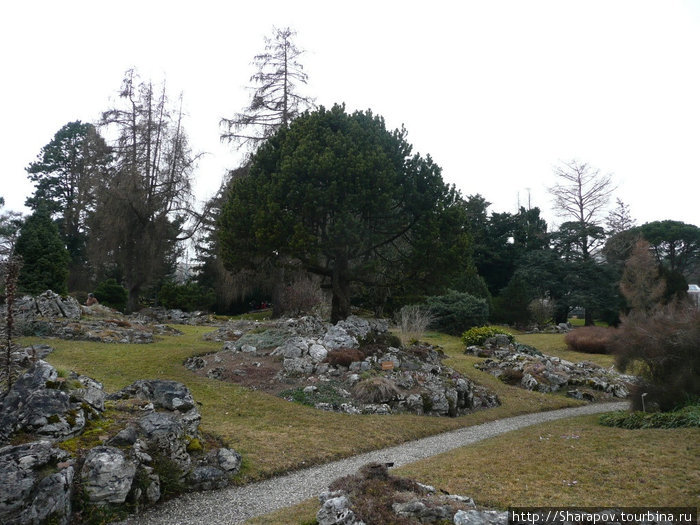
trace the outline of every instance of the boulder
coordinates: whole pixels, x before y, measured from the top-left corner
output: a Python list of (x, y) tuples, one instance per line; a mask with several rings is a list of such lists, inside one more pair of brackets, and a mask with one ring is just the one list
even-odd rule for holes
[(44, 361), (38, 360), (28, 371), (18, 378), (0, 404), (0, 443), (7, 442), (12, 434), (19, 431), (42, 436), (50, 440), (65, 440), (79, 433), (84, 428), (87, 418), (92, 414), (87, 414), (84, 403), (95, 403), (94, 410), (101, 410), (102, 405), (100, 401), (104, 399), (100, 384), (84, 377), (85, 384), (90, 384), (85, 388), (72, 388), (72, 382), (59, 377), (55, 369)]
[(183, 384), (175, 381), (165, 380), (138, 380), (116, 393), (109, 396), (109, 399), (123, 399), (128, 397), (132, 397), (153, 402), (154, 406), (168, 410), (175, 411), (186, 412), (196, 407), (190, 390)]
[(184, 426), (178, 416), (171, 413), (153, 412), (140, 419), (138, 425), (150, 451), (165, 457), (174, 462), (184, 471), (188, 470), (192, 460), (187, 451), (187, 437)]
[(228, 483), (228, 476), (223, 470), (209, 465), (196, 466), (187, 476), (186, 481), (194, 490), (212, 490), (225, 487)]
[(63, 525), (68, 523), (71, 511), (71, 489), (74, 473), (73, 466), (66, 460), (69, 456), (66, 452), (53, 447), (47, 442), (32, 442), (25, 444), (0, 448), (0, 513), (0, 523), (20, 525), (50, 522)]
[(364, 522), (357, 520), (354, 513), (350, 508), (350, 501), (345, 495), (326, 499), (317, 513), (316, 518), (319, 525), (357, 525), (364, 524)]
[(355, 337), (349, 334), (344, 327), (338, 324), (330, 327), (325, 334), (321, 342), (322, 345), (329, 350), (332, 350), (342, 348), (354, 348), (359, 346), (358, 341)]
[(131, 488), (136, 472), (136, 464), (125, 456), (121, 450), (110, 446), (99, 446), (89, 450), (80, 473), (83, 489), (90, 503), (97, 505), (114, 504), (124, 503)]

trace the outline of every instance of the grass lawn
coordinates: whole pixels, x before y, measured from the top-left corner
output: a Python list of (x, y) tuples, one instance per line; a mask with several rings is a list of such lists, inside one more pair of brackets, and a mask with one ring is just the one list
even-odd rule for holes
[(443, 345), (449, 357), (447, 364), (466, 374), (475, 381), (497, 391), (503, 406), (456, 418), (442, 418), (411, 415), (361, 416), (332, 413), (317, 410), (224, 382), (197, 376), (181, 365), (188, 356), (220, 350), (221, 343), (203, 341), (202, 337), (211, 327), (177, 326), (185, 334), (181, 336), (166, 336), (152, 344), (111, 344), (53, 339), (25, 338), (23, 344), (46, 342), (57, 348), (47, 359), (58, 368), (77, 371), (103, 382), (108, 392), (113, 392), (139, 379), (170, 379), (182, 382), (191, 389), (196, 400), (201, 403), (202, 430), (217, 435), (243, 455), (244, 461), (240, 482), (249, 482), (303, 467), (314, 465), (461, 427), (525, 413), (579, 405), (580, 402), (560, 396), (525, 391), (502, 383), (489, 374), (474, 369), (472, 364), (479, 359), (464, 355), (458, 338), (439, 334), (429, 334), (428, 340)]
[(409, 476), (455, 494), (469, 495), (480, 505), (504, 509), (511, 506), (700, 506), (700, 429), (668, 429), (630, 430), (600, 426), (597, 422), (598, 416), (585, 416), (542, 424), (500, 436), (398, 469), (397, 474)]
[[(700, 507), (700, 429), (632, 430), (604, 427), (597, 423), (598, 416), (585, 416), (542, 424), (493, 438), (394, 470), (393, 474), (412, 478), (448, 492), (472, 497), (479, 506), (506, 509), (510, 506), (685, 506)], [(246, 522), (250, 525), (292, 525), (312, 522), (319, 507), (318, 500), (310, 499), (302, 503)]]

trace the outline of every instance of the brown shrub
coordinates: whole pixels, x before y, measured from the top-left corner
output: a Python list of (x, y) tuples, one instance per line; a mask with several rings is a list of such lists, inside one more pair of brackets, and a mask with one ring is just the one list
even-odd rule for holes
[(335, 350), (331, 350), (328, 354), (325, 360), (327, 362), (332, 366), (342, 366), (349, 367), (352, 362), (357, 362), (365, 360), (365, 354), (361, 351), (357, 349), (342, 348)]
[(358, 399), (364, 403), (388, 403), (397, 396), (399, 392), (393, 381), (383, 377), (374, 377), (358, 382), (353, 388), (353, 393)]
[(610, 353), (611, 340), (615, 329), (595, 326), (588, 326), (575, 329), (567, 334), (564, 340), (570, 350), (586, 353), (605, 354)]
[(612, 344), (618, 367), (624, 371), (633, 367), (636, 372), (640, 372), (645, 382), (633, 388), (632, 395), (634, 409), (642, 409), (641, 394), (647, 394), (646, 405), (657, 404), (661, 410), (667, 411), (685, 403), (700, 399), (700, 311), (690, 304), (671, 304), (654, 310), (648, 313), (634, 311), (623, 319)]
[(524, 374), (522, 370), (519, 370), (511, 368), (507, 368), (500, 377), (501, 381), (507, 384), (511, 385), (515, 385), (520, 383), (522, 379)]

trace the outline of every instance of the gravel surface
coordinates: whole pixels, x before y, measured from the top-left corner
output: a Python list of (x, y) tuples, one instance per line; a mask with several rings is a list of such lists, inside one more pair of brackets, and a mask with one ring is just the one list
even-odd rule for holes
[(391, 447), (367, 453), (252, 484), (208, 492), (191, 493), (157, 506), (139, 515), (135, 515), (116, 525), (155, 524), (180, 525), (227, 525), (241, 523), (247, 519), (302, 502), (306, 499), (318, 496), (335, 479), (355, 472), (363, 465), (369, 462), (392, 462), (397, 467), (501, 434), (536, 424), (574, 416), (585, 415), (625, 409), (629, 406), (627, 402), (614, 402), (524, 415), (464, 428)]

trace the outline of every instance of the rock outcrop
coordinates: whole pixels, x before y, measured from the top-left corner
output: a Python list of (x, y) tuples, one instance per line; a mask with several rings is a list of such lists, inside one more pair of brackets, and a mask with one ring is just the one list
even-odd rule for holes
[(409, 479), (395, 477), (389, 474), (385, 464), (372, 463), (362, 467), (357, 474), (341, 478), (332, 483), (328, 490), (319, 495), (320, 508), (316, 516), (319, 525), (364, 525), (372, 523), (382, 523), (397, 522), (408, 524), (437, 524), (452, 523), (460, 525), (505, 525), (508, 521), (508, 513), (504, 511), (478, 510), (472, 498), (447, 493)]
[[(290, 400), (296, 400), (320, 409), (356, 414), (388, 414), (402, 412), (440, 416), (458, 416), (478, 409), (496, 406), (500, 403), (495, 395), (480, 387), (442, 363), (443, 355), (439, 348), (424, 344), (401, 348), (400, 342), (388, 332), (388, 323), (384, 320), (367, 320), (353, 315), (333, 326), (312, 316), (261, 324), (230, 324), (208, 335), (211, 339), (224, 341), (222, 351), (217, 354), (191, 357), (184, 363), (187, 368), (198, 371), (211, 378), (236, 381), (237, 377), (252, 375), (265, 378), (267, 389), (272, 382), (286, 387), (279, 394)], [(226, 358), (246, 362), (246, 366), (227, 370), (221, 363)], [(267, 373), (260, 372), (260, 367), (267, 367)], [(254, 388), (259, 385), (245, 384)]]
[[(38, 440), (20, 445), (0, 447), (0, 523), (21, 525), (47, 522), (68, 523), (71, 515), (71, 498), (76, 490), (82, 491), (81, 501), (96, 507), (121, 505), (128, 501), (131, 505), (147, 505), (159, 501), (162, 492), (161, 472), (167, 472), (169, 483), (177, 485), (182, 490), (205, 490), (224, 487), (240, 470), (241, 458), (235, 451), (224, 448), (204, 449), (199, 428), (201, 417), (191, 393), (184, 385), (173, 381), (141, 380), (110, 396), (105, 396), (101, 383), (72, 373), (62, 378), (49, 363), (39, 360), (17, 380), (10, 391), (0, 399), (0, 445), (17, 435)], [(100, 437), (101, 444), (84, 451), (79, 447), (60, 449), (68, 439), (81, 440), (80, 434), (93, 420), (98, 421), (104, 409), (106, 397), (113, 403), (125, 403), (136, 410), (124, 427)], [(78, 450), (75, 455), (65, 450)]]
[[(620, 374), (611, 368), (605, 368), (591, 362), (583, 362), (575, 363), (553, 356), (544, 355), (534, 349), (525, 345), (493, 342), (484, 346), (469, 346), (465, 352), (488, 358), (484, 362), (476, 364), (476, 368), (490, 373), (508, 383), (530, 390), (547, 393), (566, 390), (569, 396), (581, 399), (592, 399), (591, 391), (598, 391), (610, 397), (624, 398), (628, 396), (630, 387), (637, 379), (633, 376)], [(587, 390), (582, 393), (579, 388)]]

